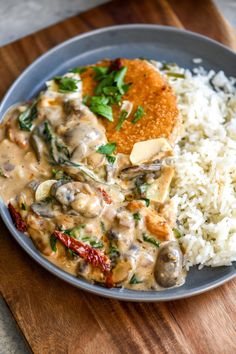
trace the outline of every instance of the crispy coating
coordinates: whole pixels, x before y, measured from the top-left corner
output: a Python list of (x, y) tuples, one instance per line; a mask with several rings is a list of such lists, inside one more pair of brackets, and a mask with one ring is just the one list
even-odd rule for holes
[[(138, 59), (121, 59), (122, 65), (128, 68), (125, 78), (125, 83), (132, 83), (127, 93), (123, 96), (122, 100), (127, 100), (133, 103), (133, 108), (131, 114), (122, 126), (120, 131), (115, 130), (118, 120), (120, 112), (120, 106), (113, 105), (114, 122), (112, 123), (102, 117), (101, 120), (106, 129), (106, 134), (109, 141), (117, 143), (117, 152), (129, 154), (135, 142), (161, 137), (166, 137), (172, 144), (178, 133), (178, 128), (180, 123), (179, 114), (176, 102), (176, 98), (170, 86), (162, 75), (147, 61)], [(89, 67), (88, 70), (81, 75), (83, 83), (83, 96), (88, 95), (94, 95), (94, 89), (97, 83), (94, 79), (94, 71)], [(145, 114), (136, 124), (132, 124), (131, 121), (139, 105), (143, 106)], [(112, 62), (105, 60), (95, 65), (104, 66), (108, 66)]]

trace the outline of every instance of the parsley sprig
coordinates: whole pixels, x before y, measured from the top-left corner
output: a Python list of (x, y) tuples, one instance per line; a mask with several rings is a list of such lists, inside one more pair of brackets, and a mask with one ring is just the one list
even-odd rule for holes
[(65, 76), (64, 77), (60, 76), (56, 76), (55, 78), (54, 76), (54, 80), (58, 86), (58, 88), (59, 92), (63, 93), (76, 92), (78, 88), (77, 86), (78, 80), (74, 78)]
[(140, 104), (137, 108), (136, 113), (135, 111), (134, 117), (131, 122), (134, 124), (136, 124), (144, 115), (145, 114), (144, 109)]
[(127, 119), (128, 113), (127, 111), (123, 110), (120, 115), (119, 118), (116, 128), (117, 131), (121, 131), (120, 130), (125, 120)]
[(130, 85), (125, 83), (124, 80), (127, 71), (127, 67), (122, 67), (118, 70), (113, 70), (109, 67), (104, 67), (100, 66), (98, 67), (92, 67), (95, 73), (95, 77), (94, 78), (98, 83), (94, 90), (95, 95), (86, 99), (85, 104), (89, 106), (90, 110), (94, 113), (99, 115), (107, 119), (112, 122), (114, 120), (113, 117), (112, 104), (118, 104), (121, 100), (122, 96), (126, 93)]
[(107, 160), (110, 164), (114, 164), (115, 160), (116, 160), (115, 156), (111, 156), (111, 154), (115, 151), (116, 147), (116, 143), (107, 143), (107, 144), (100, 146), (96, 151), (101, 154), (106, 155)]

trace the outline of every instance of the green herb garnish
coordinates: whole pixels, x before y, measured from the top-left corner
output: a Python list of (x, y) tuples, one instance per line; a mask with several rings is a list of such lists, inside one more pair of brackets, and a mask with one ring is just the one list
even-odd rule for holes
[(54, 80), (58, 86), (59, 92), (64, 93), (72, 92), (76, 92), (78, 89), (77, 84), (79, 80), (78, 80), (74, 78), (63, 76), (65, 77), (60, 76), (56, 76), (55, 78), (54, 76)]
[(135, 221), (140, 221), (141, 220), (141, 216), (139, 212), (137, 212), (133, 214), (133, 217)]
[(106, 155), (110, 155), (115, 151), (116, 147), (116, 143), (108, 143), (105, 145), (103, 145), (99, 147), (96, 151), (99, 153)]
[(142, 118), (145, 113), (143, 107), (139, 105), (134, 115), (134, 117), (131, 122), (134, 124), (135, 124)]
[(118, 122), (115, 129), (118, 131), (120, 131), (121, 128), (123, 124), (127, 117), (128, 113), (127, 111), (123, 110), (120, 115), (119, 118)]
[(34, 100), (31, 106), (30, 106), (23, 112), (19, 115), (18, 119), (19, 125), (21, 130), (27, 131), (31, 131), (32, 127), (32, 122), (37, 116), (37, 100)]
[(95, 76), (95, 80), (99, 81), (105, 77), (103, 76), (106, 76), (107, 75), (109, 71), (109, 67), (103, 67), (101, 66), (97, 67), (99, 66), (96, 66), (92, 67), (92, 68), (96, 74)]
[(124, 78), (127, 71), (127, 67), (123, 67), (118, 71), (117, 71), (114, 78), (114, 82), (116, 82), (117, 86), (117, 87), (122, 95), (126, 92), (126, 87), (124, 87)]
[(26, 204), (25, 203), (21, 203), (21, 208), (22, 210), (26, 210)]
[(109, 253), (109, 255), (110, 257), (119, 256), (120, 252), (119, 251), (116, 247), (112, 246), (110, 246)]
[(87, 71), (87, 67), (76, 67), (71, 69), (70, 68), (69, 72), (80, 74), (81, 74)]
[(112, 109), (108, 104), (109, 100), (104, 96), (92, 96), (90, 100), (90, 105), (89, 107), (92, 112), (102, 116), (106, 118), (110, 121), (112, 122), (113, 120), (113, 114)]
[(144, 232), (143, 235), (143, 239), (144, 241), (152, 244), (157, 247), (160, 247), (160, 243), (153, 238), (152, 237), (148, 237)]
[(90, 244), (93, 248), (97, 248), (100, 249), (104, 247), (104, 245), (102, 241), (98, 241), (92, 240), (89, 242)]
[(72, 250), (68, 248), (66, 250), (71, 257), (79, 256), (78, 255), (78, 254)]
[(50, 245), (53, 252), (56, 252), (57, 250), (56, 246), (57, 238), (55, 236), (51, 236), (50, 239)]
[(176, 228), (173, 228), (173, 232), (174, 232), (176, 238), (181, 238), (182, 236), (181, 232)]
[(145, 203), (148, 208), (150, 204), (150, 199), (146, 198), (141, 198), (141, 201), (142, 199)]
[(107, 155), (106, 158), (109, 164), (113, 165), (116, 159), (116, 157), (114, 156)]
[(134, 273), (129, 282), (130, 285), (131, 283), (131, 285), (143, 283), (143, 281), (138, 280), (135, 274)]
[(105, 235), (106, 231), (105, 225), (103, 221), (100, 221), (100, 224), (103, 235), (104, 233)]
[(170, 77), (179, 78), (185, 78), (185, 75), (183, 74), (171, 72), (167, 72), (166, 75)]
[(71, 237), (75, 238), (77, 237), (76, 232), (79, 232), (79, 236), (82, 236), (80, 235), (81, 229), (83, 229), (86, 227), (84, 226), (86, 225), (82, 224), (80, 225), (79, 225), (69, 229), (61, 229), (62, 232)]
[(110, 71), (110, 67), (92, 67), (92, 68), (96, 74), (95, 79), (98, 83), (94, 90), (95, 96), (91, 97), (88, 103), (86, 102), (90, 108), (92, 112), (93, 112), (104, 117), (110, 121), (113, 121), (113, 114), (112, 110), (111, 105), (119, 103), (121, 99), (123, 94), (126, 93), (130, 85), (125, 83), (124, 82), (124, 78), (127, 71), (127, 67), (123, 67), (119, 70)]
[(170, 64), (164, 62), (165, 63), (162, 63), (161, 71), (162, 70), (170, 70), (171, 69)]

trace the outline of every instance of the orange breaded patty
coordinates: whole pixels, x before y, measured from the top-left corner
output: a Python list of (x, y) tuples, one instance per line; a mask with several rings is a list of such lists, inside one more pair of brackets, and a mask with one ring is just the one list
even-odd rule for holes
[[(133, 108), (131, 114), (124, 122), (119, 132), (115, 128), (118, 121), (121, 109), (117, 104), (113, 105), (113, 112), (114, 122), (110, 122), (105, 118), (100, 118), (106, 129), (106, 134), (109, 142), (116, 142), (117, 146), (117, 151), (128, 154), (131, 152), (133, 146), (135, 142), (161, 137), (167, 138), (172, 144), (175, 140), (180, 122), (176, 99), (172, 89), (163, 76), (146, 60), (134, 59), (121, 59), (122, 66), (127, 66), (127, 72), (124, 81), (131, 84), (128, 91), (122, 98), (122, 100), (127, 100), (133, 103)], [(94, 78), (95, 74), (93, 69), (89, 66), (88, 70), (81, 74), (83, 85), (83, 96), (88, 95), (94, 95), (94, 90), (97, 84)], [(142, 106), (145, 113), (141, 119), (135, 124), (131, 123), (138, 106)], [(95, 65), (99, 66), (110, 66), (112, 61), (104, 60)]]

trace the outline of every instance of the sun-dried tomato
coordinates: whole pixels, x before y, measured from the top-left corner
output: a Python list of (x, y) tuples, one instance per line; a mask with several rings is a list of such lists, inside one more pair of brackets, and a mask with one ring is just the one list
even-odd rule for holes
[(23, 232), (27, 231), (27, 225), (25, 221), (22, 218), (19, 212), (17, 212), (13, 205), (10, 202), (8, 205), (8, 209), (9, 211), (14, 224), (19, 231)]
[(111, 62), (110, 68), (110, 72), (115, 71), (119, 71), (122, 67), (122, 62), (120, 58), (118, 58), (114, 60)]
[(101, 193), (104, 200), (106, 204), (110, 204), (112, 203), (112, 199), (111, 198), (108, 194), (103, 188), (99, 187), (98, 189)]
[(52, 236), (56, 237), (59, 241), (61, 241), (65, 246), (73, 251), (79, 255), (80, 257), (84, 259), (93, 266), (99, 268), (105, 273), (109, 273), (111, 268), (111, 266), (110, 259), (99, 251), (93, 248), (89, 245), (83, 243), (71, 237), (60, 231), (56, 230), (55, 230)]

